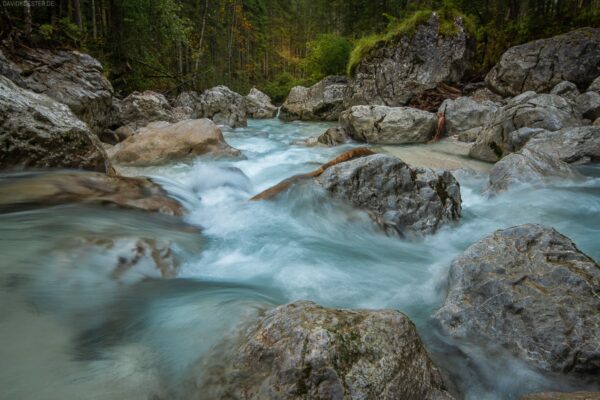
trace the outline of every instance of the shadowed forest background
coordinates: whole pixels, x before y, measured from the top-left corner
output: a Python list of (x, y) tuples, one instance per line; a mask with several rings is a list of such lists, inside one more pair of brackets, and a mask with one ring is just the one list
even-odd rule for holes
[(15, 5), (8, 2), (2, 3), (0, 31), (1, 39), (23, 44), (73, 48), (80, 48), (101, 60), (116, 90), (126, 93), (134, 90), (153, 89), (171, 93), (191, 89), (200, 91), (221, 83), (243, 94), (255, 85), (278, 102), (282, 101), (292, 86), (312, 84), (326, 75), (352, 73), (352, 63), (379, 40), (392, 38), (395, 33), (408, 33), (423, 11), (438, 10), (443, 16), (451, 17), (461, 14), (467, 18), (467, 25), (477, 41), (476, 67), (472, 74), (475, 79), (492, 66), (507, 48), (534, 39), (552, 36), (582, 26), (600, 26), (600, 0), (331, 0), (64, 0), (54, 2), (54, 6)]

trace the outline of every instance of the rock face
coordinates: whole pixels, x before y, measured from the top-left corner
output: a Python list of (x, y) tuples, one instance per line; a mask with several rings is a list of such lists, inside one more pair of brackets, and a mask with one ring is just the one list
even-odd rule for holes
[(134, 92), (128, 96), (119, 103), (118, 118), (120, 124), (135, 129), (143, 127), (152, 122), (159, 121), (175, 122), (175, 118), (171, 106), (167, 100), (162, 94), (150, 91), (143, 92)]
[(20, 170), (30, 168), (68, 168), (83, 169), (108, 173), (114, 172), (106, 154), (96, 136), (90, 132), (88, 126), (78, 119), (66, 105), (59, 103), (45, 95), (35, 93), (17, 86), (5, 77), (0, 76), (0, 149), (0, 170)]
[(486, 78), (486, 83), (495, 91), (505, 96), (516, 96), (526, 91), (549, 92), (555, 85), (565, 80), (572, 82), (582, 91), (586, 89), (594, 79), (600, 75), (600, 29), (590, 28), (582, 28), (571, 32), (551, 38), (539, 40), (511, 48), (504, 53), (499, 62), (489, 73)]
[(377, 105), (398, 106), (406, 105), (415, 96), (429, 89), (434, 89), (438, 83), (444, 82), (449, 83), (458, 82), (469, 67), (470, 51), (468, 35), (461, 19), (455, 20), (457, 34), (446, 36), (439, 33), (439, 17), (433, 12), (428, 22), (417, 27), (413, 35), (396, 38), (379, 44), (364, 57), (357, 66), (349, 84), (346, 106), (373, 104)]
[(267, 119), (275, 117), (277, 112), (277, 108), (271, 102), (270, 97), (256, 88), (252, 88), (249, 93), (245, 98), (245, 103), (248, 115), (250, 118), (259, 119)]
[(558, 158), (565, 162), (577, 164), (594, 163), (600, 162), (600, 126), (583, 126), (585, 127), (568, 128), (553, 132), (544, 132), (537, 135), (527, 142), (525, 148), (538, 152), (546, 153)]
[(474, 340), (502, 347), (541, 370), (592, 376), (597, 373), (600, 362), (598, 347), (600, 340), (600, 296), (600, 268), (596, 262), (578, 250), (573, 242), (550, 227), (527, 224), (495, 232), (470, 247), (452, 262), (449, 278), (449, 292), (445, 303), (435, 316), (445, 334), (458, 339)]
[(153, 123), (141, 129), (134, 135), (110, 149), (109, 154), (114, 162), (123, 165), (141, 166), (158, 165), (174, 161), (186, 160), (190, 157), (207, 154), (219, 157), (240, 157), (240, 152), (227, 144), (224, 139), (221, 130), (211, 121), (207, 119), (199, 119), (197, 120), (186, 120), (171, 124), (164, 122)]
[(550, 180), (563, 179), (578, 179), (582, 177), (575, 168), (557, 158), (551, 156), (547, 154), (534, 151), (525, 148), (518, 152), (510, 154), (496, 163), (490, 171), (489, 179), (489, 183), (486, 191), (488, 195), (495, 195), (508, 189), (509, 187), (521, 184), (527, 184), (528, 187), (534, 186), (542, 186)]
[(431, 139), (434, 133), (437, 120), (435, 114), (413, 108), (403, 107), (369, 106), (354, 106), (342, 113), (339, 120), (341, 125), (350, 137), (358, 141), (370, 143), (385, 144), (424, 143)]
[(130, 208), (153, 212), (159, 212), (166, 215), (183, 215), (183, 208), (179, 203), (169, 197), (161, 187), (146, 178), (131, 178), (119, 176), (110, 176), (96, 172), (55, 171), (47, 172), (11, 174), (0, 177), (0, 183), (5, 194), (0, 198), (0, 212), (12, 211), (70, 203), (104, 205), (111, 205), (122, 208)]
[(590, 85), (587, 90), (589, 92), (595, 92), (600, 94), (600, 74)]
[(446, 120), (445, 126), (447, 135), (458, 135), (463, 134), (468, 131), (471, 131), (470, 136), (477, 136), (482, 131), (484, 126), (489, 122), (493, 115), (499, 108), (495, 103), (488, 101), (475, 101), (467, 97), (461, 97), (455, 100), (448, 99), (444, 101), (440, 107), (439, 111), (445, 112)]
[(376, 154), (336, 164), (325, 170), (315, 181), (334, 197), (347, 201), (356, 207), (368, 211), (373, 219), (388, 232), (406, 236), (429, 234), (436, 232), (441, 226), (459, 220), (461, 212), (461, 200), (459, 184), (449, 171), (436, 171), (425, 168), (412, 168), (399, 159), (388, 155)]
[(217, 86), (203, 92), (199, 96), (194, 108), (194, 118), (208, 118), (220, 125), (226, 125), (233, 128), (239, 127), (243, 127), (247, 125), (246, 108), (246, 103), (244, 97), (232, 91), (225, 86)]
[(289, 121), (294, 120), (321, 121), (336, 121), (339, 117), (340, 113), (345, 109), (344, 104), (344, 98), (347, 87), (347, 79), (343, 76), (329, 76), (309, 88), (298, 86), (294, 87), (290, 92), (280, 111), (280, 118)]
[[(539, 128), (551, 131), (555, 131), (564, 128), (578, 126), (583, 124), (580, 114), (575, 110), (573, 103), (559, 96), (550, 94), (537, 94), (533, 92), (527, 92), (508, 101), (506, 105), (493, 115), (493, 117), (484, 128), (474, 145), (470, 150), (469, 155), (474, 158), (486, 161), (494, 162), (508, 154), (519, 150), (523, 139), (522, 135), (513, 136), (511, 133), (525, 127), (532, 128)], [(516, 143), (512, 141), (513, 137), (517, 139)]]
[(424, 348), (413, 324), (407, 317), (397, 311), (347, 310), (325, 308), (308, 301), (299, 301), (269, 311), (260, 321), (243, 335), (240, 345), (235, 348), (232, 365), (226, 367), (227, 373), (221, 377), (218, 371), (196, 384), (193, 390), (197, 398), (278, 399), (283, 400), (320, 399), (453, 399), (446, 390), (440, 373)]
[[(0, 72), (6, 69), (13, 69), (13, 77), (18, 73), (20, 78), (14, 82), (37, 93), (44, 94), (59, 102), (67, 105), (80, 119), (86, 123), (94, 133), (99, 134), (112, 123), (112, 104), (113, 88), (109, 81), (104, 77), (102, 65), (90, 55), (73, 51), (22, 48), (18, 50), (18, 54), (10, 56), (10, 61), (0, 58)], [(11, 67), (4, 64), (11, 63)], [(9, 73), (8, 78), (13, 79)]]

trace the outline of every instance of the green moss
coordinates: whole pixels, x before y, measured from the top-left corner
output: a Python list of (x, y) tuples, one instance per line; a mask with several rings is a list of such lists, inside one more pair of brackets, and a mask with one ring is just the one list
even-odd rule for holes
[[(347, 68), (348, 75), (354, 74), (356, 68), (360, 62), (368, 53), (379, 45), (379, 44), (405, 37), (412, 37), (420, 25), (426, 24), (429, 20), (433, 11), (431, 10), (422, 10), (414, 13), (406, 18), (392, 21), (388, 27), (385, 33), (369, 35), (358, 40), (350, 56)], [(450, 7), (444, 7), (436, 11), (439, 19), (439, 34), (442, 36), (453, 36), (459, 34), (459, 29), (455, 22), (458, 17), (463, 19), (465, 27), (470, 34), (474, 34), (476, 28), (472, 18), (467, 17), (459, 11)]]

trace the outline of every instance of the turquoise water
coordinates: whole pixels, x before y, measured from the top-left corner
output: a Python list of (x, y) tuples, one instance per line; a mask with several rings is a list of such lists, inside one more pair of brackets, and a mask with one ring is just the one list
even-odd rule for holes
[[(447, 371), (459, 393), (469, 399), (507, 399), (538, 389), (568, 389), (579, 384), (542, 376), (506, 356), (489, 354), (484, 344), (448, 343), (433, 330), (429, 317), (444, 300), (447, 274), (451, 260), (464, 249), (496, 229), (529, 222), (549, 224), (572, 239), (587, 255), (600, 260), (600, 168), (586, 168), (586, 181), (542, 189), (517, 189), (491, 200), (480, 195), (487, 177), (463, 171), (457, 172), (463, 196), (463, 217), (460, 223), (415, 243), (382, 235), (365, 214), (300, 185), (274, 201), (248, 202), (250, 197), (289, 176), (311, 170), (353, 146), (306, 148), (293, 142), (321, 133), (329, 124), (251, 120), (248, 128), (225, 131), (226, 141), (243, 152), (247, 159), (233, 162), (204, 159), (162, 167), (122, 170), (126, 174), (151, 176), (187, 207), (185, 222), (202, 228), (202, 233), (185, 233), (178, 229), (179, 222), (159, 216), (150, 217), (134, 212), (67, 206), (0, 215), (0, 354), (0, 398), (13, 399), (77, 398), (112, 399), (184, 398), (190, 368), (208, 351), (262, 310), (298, 299), (308, 299), (327, 306), (400, 310), (412, 318), (435, 360)], [(70, 245), (75, 238), (91, 234), (101, 237), (146, 237), (172, 240), (182, 263), (179, 280), (144, 279), (142, 275), (117, 282), (106, 278), (112, 254)]]

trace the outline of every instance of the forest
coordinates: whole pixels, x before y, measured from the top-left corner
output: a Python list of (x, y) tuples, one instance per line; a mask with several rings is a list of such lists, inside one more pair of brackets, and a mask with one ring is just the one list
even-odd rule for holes
[(477, 42), (474, 77), (480, 77), (493, 65), (507, 48), (532, 40), (566, 32), (580, 26), (600, 27), (600, 0), (213, 0), (54, 0), (37, 2), (3, 2), (0, 9), (0, 41), (17, 34), (21, 42), (37, 45), (80, 49), (90, 53), (101, 61), (116, 89), (124, 94), (136, 90), (152, 89), (170, 93), (193, 89), (199, 91), (222, 83), (237, 91), (246, 93), (250, 87), (255, 86), (266, 92), (277, 102), (282, 102), (291, 87), (300, 84), (309, 85), (328, 75), (352, 72), (348, 65), (353, 52), (360, 53), (356, 48), (376, 37), (392, 32), (417, 13), (429, 10), (445, 10), (465, 17)]

